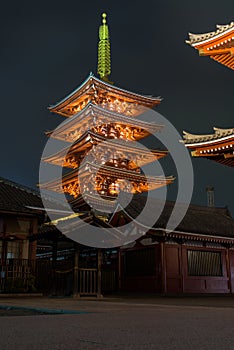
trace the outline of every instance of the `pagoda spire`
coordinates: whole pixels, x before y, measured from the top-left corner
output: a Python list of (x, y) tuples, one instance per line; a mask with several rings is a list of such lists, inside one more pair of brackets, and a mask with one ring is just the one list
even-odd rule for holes
[(110, 42), (109, 29), (107, 24), (106, 23), (106, 17), (107, 17), (106, 13), (102, 13), (102, 24), (99, 28), (99, 34), (98, 55), (98, 73), (101, 79), (102, 80), (108, 83), (111, 83), (108, 78), (111, 72), (111, 61)]

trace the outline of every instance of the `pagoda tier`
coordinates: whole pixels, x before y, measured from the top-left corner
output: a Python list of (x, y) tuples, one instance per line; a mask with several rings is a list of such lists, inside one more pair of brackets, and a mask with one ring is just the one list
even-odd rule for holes
[(189, 38), (186, 42), (199, 51), (199, 55), (203, 56), (207, 56), (230, 68), (230, 69), (234, 69), (234, 22), (232, 22), (228, 25), (217, 25), (217, 30), (212, 32), (201, 34), (193, 34), (189, 33)]
[(171, 183), (175, 180), (172, 176), (168, 177), (158, 176), (159, 177), (146, 176), (139, 171), (133, 171), (112, 166), (106, 165), (99, 166), (90, 162), (85, 162), (79, 169), (79, 173), (75, 170), (63, 176), (62, 182), (61, 184), (61, 179), (56, 179), (52, 181), (42, 184), (41, 187), (48, 190), (52, 190), (60, 193), (63, 192), (68, 194), (76, 198), (82, 193), (88, 193), (92, 195), (98, 193), (104, 197), (109, 196), (116, 197), (120, 191), (132, 193), (138, 193), (145, 192), (159, 188)]
[(114, 125), (117, 131), (117, 136), (128, 140), (138, 140), (150, 135), (160, 130), (162, 126), (152, 122), (146, 122), (117, 113), (112, 112), (98, 106), (89, 103), (83, 110), (67, 120), (59, 126), (53, 131), (45, 133), (50, 137), (69, 142), (74, 142), (84, 134), (87, 130), (91, 130), (104, 136), (108, 136), (111, 132), (111, 127)]
[(184, 132), (184, 141), (183, 141), (185, 145), (188, 149), (192, 150), (192, 156), (197, 157), (204, 157), (222, 164), (229, 166), (234, 167), (234, 129), (226, 129), (214, 128), (214, 134), (202, 135), (196, 135)]
[(79, 167), (82, 161), (88, 152), (102, 141), (101, 147), (96, 147), (95, 152), (91, 154), (94, 156), (88, 155), (90, 160), (92, 156), (92, 163), (102, 164), (113, 163), (113, 166), (117, 166), (121, 168), (125, 168), (129, 170), (133, 170), (159, 159), (167, 155), (168, 151), (151, 150), (138, 147), (130, 142), (125, 140), (117, 139), (112, 140), (98, 134), (96, 134), (90, 131), (86, 131), (72, 146), (69, 146), (57, 153), (48, 157), (41, 159), (44, 161), (56, 165), (74, 169)]
[(76, 89), (61, 101), (49, 107), (49, 111), (68, 117), (70, 117), (76, 114), (82, 110), (91, 102), (111, 111), (134, 117), (142, 113), (147, 109), (153, 108), (161, 102), (161, 98), (157, 97), (145, 96), (119, 88), (97, 78), (91, 73), (89, 77)]

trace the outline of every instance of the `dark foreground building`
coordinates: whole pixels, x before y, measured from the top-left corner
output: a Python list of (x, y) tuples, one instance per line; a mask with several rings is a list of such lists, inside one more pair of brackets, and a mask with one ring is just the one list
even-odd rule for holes
[(33, 283), (32, 266), (35, 265), (36, 257), (36, 241), (30, 241), (30, 237), (38, 232), (38, 227), (44, 220), (44, 214), (29, 208), (32, 207), (42, 207), (42, 203), (39, 195), (40, 194), (33, 190), (3, 178), (0, 178), (0, 265), (1, 272), (0, 279), (0, 291), (14, 291), (18, 288), (22, 291), (28, 291), (33, 289)]

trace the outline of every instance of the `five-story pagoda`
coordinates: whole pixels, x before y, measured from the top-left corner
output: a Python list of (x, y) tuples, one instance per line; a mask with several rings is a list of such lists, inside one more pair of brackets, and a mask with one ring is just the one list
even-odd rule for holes
[(136, 118), (148, 109), (158, 105), (161, 101), (160, 97), (143, 96), (114, 86), (109, 80), (111, 69), (109, 31), (106, 22), (106, 14), (102, 14), (102, 24), (99, 29), (98, 66), (99, 79), (92, 74), (74, 91), (62, 100), (49, 108), (51, 112), (67, 117), (66, 121), (54, 131), (46, 133), (50, 137), (69, 142), (69, 146), (56, 153), (43, 159), (43, 161), (74, 170), (63, 175), (61, 187), (61, 178), (40, 185), (42, 188), (58, 192), (62, 191), (69, 195), (69, 201), (74, 211), (78, 212), (88, 210), (95, 204), (95, 208), (103, 212), (113, 212), (116, 198), (120, 191), (136, 194), (159, 188), (173, 182), (174, 177), (150, 176), (145, 176), (141, 169), (143, 165), (150, 163), (167, 155), (167, 151), (153, 150), (148, 151), (138, 146), (136, 142), (158, 131), (162, 126)]

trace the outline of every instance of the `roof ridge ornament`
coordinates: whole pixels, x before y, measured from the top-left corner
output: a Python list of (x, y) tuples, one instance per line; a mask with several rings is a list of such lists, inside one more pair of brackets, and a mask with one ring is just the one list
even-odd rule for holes
[(98, 68), (97, 72), (101, 79), (102, 80), (108, 83), (112, 84), (113, 83), (109, 81), (109, 76), (111, 73), (111, 59), (110, 44), (110, 40), (109, 29), (107, 23), (106, 17), (107, 17), (106, 13), (102, 13), (102, 24), (99, 28), (99, 34), (98, 55)]
[(212, 39), (219, 35), (224, 34), (225, 34), (226, 31), (230, 30), (234, 27), (234, 23), (233, 20), (230, 24), (220, 25), (216, 25), (216, 30), (214, 31), (198, 34), (190, 33), (189, 31), (188, 36), (189, 34), (189, 40), (186, 40), (186, 43), (192, 45), (197, 45), (206, 40)]

